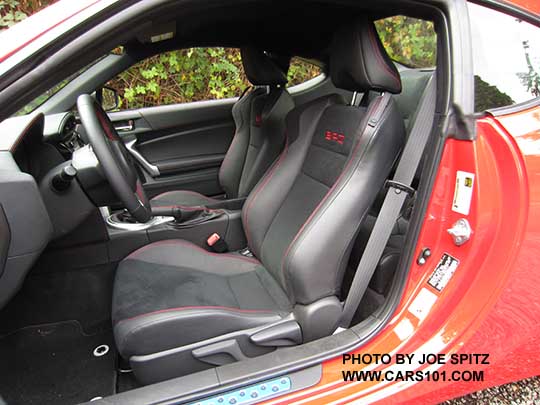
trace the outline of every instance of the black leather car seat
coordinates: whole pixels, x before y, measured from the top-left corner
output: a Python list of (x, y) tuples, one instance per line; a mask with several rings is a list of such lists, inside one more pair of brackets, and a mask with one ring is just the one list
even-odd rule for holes
[[(403, 120), (392, 97), (386, 94), (375, 98), (367, 108), (347, 105), (340, 96), (326, 96), (296, 108), (287, 115), (286, 126), (287, 139), (283, 152), (250, 194), (243, 208), (243, 221), (249, 248), (255, 257), (249, 258), (236, 253), (216, 254), (183, 240), (169, 240), (151, 244), (134, 252), (119, 264), (114, 287), (112, 316), (116, 343), (120, 354), (130, 362), (136, 377), (145, 384), (262, 354), (281, 346), (298, 344), (331, 334), (335, 329), (342, 311), (342, 304), (339, 298), (343, 276), (355, 237), (377, 194), (382, 187), (403, 145), (405, 133)], [(381, 44), (372, 22), (363, 19), (341, 29), (335, 34), (330, 59), (330, 75), (336, 87), (359, 92), (371, 91), (398, 93), (402, 90), (399, 74)]]
[[(384, 302), (388, 294), (401, 257), (409, 224), (409, 217), (412, 211), (414, 201), (410, 200), (403, 210), (402, 214), (396, 223), (368, 287), (354, 317), (352, 324), (358, 323), (374, 313)], [(408, 137), (416, 118), (421, 100), (425, 95), (429, 81), (434, 75), (434, 69), (405, 69), (400, 72), (402, 83), (402, 93), (393, 96), (405, 122), (406, 130), (406, 137)], [(350, 256), (349, 262), (345, 277), (342, 296), (346, 297), (349, 288), (372, 231), (386, 194), (383, 190), (378, 196), (366, 219), (363, 221)], [(420, 164), (413, 183), (413, 188), (418, 189), (423, 164)]]
[[(267, 55), (264, 51), (254, 48), (242, 48), (241, 53), (242, 61), (247, 78), (254, 87), (243, 96), (233, 107), (232, 112), (236, 127), (235, 134), (219, 171), (219, 182), (225, 193), (227, 199), (241, 198), (246, 197), (284, 147), (284, 128), (286, 115), (294, 106), (294, 101), (286, 89), (288, 64)], [(193, 191), (180, 190), (163, 193), (153, 198), (151, 204), (156, 207), (180, 205), (181, 206), (194, 206), (205, 205), (218, 201)]]

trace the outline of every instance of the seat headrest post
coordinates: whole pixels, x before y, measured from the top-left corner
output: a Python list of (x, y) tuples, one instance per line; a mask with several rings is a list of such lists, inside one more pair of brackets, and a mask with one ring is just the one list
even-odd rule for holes
[(388, 55), (382, 44), (372, 21), (362, 18), (350, 24), (346, 25), (335, 33), (333, 40), (330, 58), (330, 76), (335, 86), (342, 89), (364, 93), (371, 90), (396, 94), (401, 92), (401, 80), (398, 70)]

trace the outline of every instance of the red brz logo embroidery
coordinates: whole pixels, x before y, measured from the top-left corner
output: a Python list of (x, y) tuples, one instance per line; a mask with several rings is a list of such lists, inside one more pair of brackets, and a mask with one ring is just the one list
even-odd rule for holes
[(335, 132), (330, 131), (326, 131), (325, 135), (325, 139), (327, 140), (336, 142), (342, 145), (343, 145), (345, 138), (345, 137), (343, 134)]

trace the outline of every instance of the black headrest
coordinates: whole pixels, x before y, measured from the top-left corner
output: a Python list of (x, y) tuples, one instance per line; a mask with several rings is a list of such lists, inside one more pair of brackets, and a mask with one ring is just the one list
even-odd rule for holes
[(352, 91), (364, 92), (372, 90), (396, 93), (401, 93), (401, 79), (396, 67), (387, 54), (380, 40), (373, 23), (366, 19), (361, 19), (343, 27), (334, 35), (330, 59), (330, 72), (332, 81), (336, 87)]
[(283, 59), (274, 59), (262, 50), (251, 47), (241, 48), (241, 55), (245, 73), (249, 81), (254, 85), (271, 86), (287, 84), (288, 61), (286, 64)]

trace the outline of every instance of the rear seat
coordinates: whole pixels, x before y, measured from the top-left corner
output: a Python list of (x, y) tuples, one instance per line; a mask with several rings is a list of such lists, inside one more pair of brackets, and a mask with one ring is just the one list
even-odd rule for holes
[[(353, 320), (353, 325), (370, 316), (383, 302), (389, 291), (394, 274), (399, 262), (406, 235), (408, 229), (410, 209), (404, 209), (403, 213), (394, 226), (393, 231), (373, 276)], [(398, 108), (402, 114), (405, 122), (407, 136), (409, 135), (419, 103), (428, 82), (434, 71), (432, 69), (420, 70), (407, 69), (400, 71), (403, 89), (401, 93), (393, 96), (396, 100)], [(346, 297), (353, 277), (374, 225), (379, 211), (385, 196), (385, 190), (382, 190), (368, 215), (362, 224), (352, 249), (343, 285), (342, 298)], [(413, 186), (416, 187), (420, 176), (420, 169), (415, 178)], [(423, 166), (419, 164), (419, 169)]]

